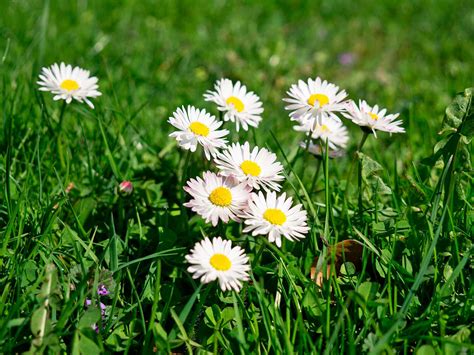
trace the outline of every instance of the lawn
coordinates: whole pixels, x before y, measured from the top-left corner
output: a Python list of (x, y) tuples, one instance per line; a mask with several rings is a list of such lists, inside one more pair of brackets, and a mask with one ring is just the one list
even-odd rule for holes
[[(0, 353), (94, 353), (105, 352), (147, 353), (380, 353), (453, 354), (474, 352), (472, 325), (474, 320), (473, 249), (472, 135), (474, 122), (473, 83), (474, 63), (474, 5), (467, 1), (245, 1), (115, 1), (3, 0), (0, 18), (0, 156)], [(224, 121), (228, 141), (269, 149), (283, 166), (281, 189), (306, 211), (309, 230), (303, 240), (284, 239), (279, 247), (264, 235), (253, 235), (236, 221), (214, 225), (183, 205), (192, 198), (183, 188), (188, 180), (218, 169), (198, 148), (196, 152), (185, 151), (169, 134), (176, 130), (168, 121), (178, 107), (192, 105), (223, 119), (215, 104), (202, 97), (221, 77), (241, 82), (260, 97), (264, 110), (259, 127), (236, 131), (234, 123)], [(343, 117), (350, 136), (344, 156), (332, 159), (309, 154), (300, 142), (309, 143), (304, 134), (294, 130), (283, 100), (292, 84), (318, 76), (346, 90), (351, 100), (364, 99), (399, 114), (405, 133), (366, 135), (358, 125)], [(204, 284), (192, 277), (186, 257), (200, 240), (220, 237), (243, 249), (251, 268), (240, 290), (222, 290), (216, 281)], [(74, 100), (69, 104), (37, 89), (41, 69), (62, 61), (88, 70), (98, 78), (100, 96), (91, 100), (96, 108)]]

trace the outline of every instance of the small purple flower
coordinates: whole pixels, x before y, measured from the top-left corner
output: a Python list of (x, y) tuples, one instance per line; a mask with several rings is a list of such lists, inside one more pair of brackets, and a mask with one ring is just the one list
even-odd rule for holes
[[(105, 319), (106, 311), (106, 305), (101, 302), (100, 301), (101, 317), (103, 321)], [(88, 308), (92, 305), (92, 301), (93, 300), (87, 299), (85, 301), (85, 307)], [(99, 328), (97, 324), (95, 323), (91, 325), (91, 328), (95, 330), (98, 334), (99, 332)]]
[(351, 66), (356, 61), (356, 57), (353, 53), (349, 52), (344, 52), (339, 55), (338, 58), (339, 63), (344, 66)]
[[(101, 302), (100, 303), (101, 313), (102, 317), (105, 316), (106, 309), (106, 305)], [(86, 299), (85, 304), (86, 308), (89, 308), (91, 306), (92, 302), (90, 299)]]
[(102, 284), (98, 287), (98, 291), (97, 291), (100, 296), (104, 296), (109, 295), (110, 292), (109, 291), (106, 287), (106, 286)]

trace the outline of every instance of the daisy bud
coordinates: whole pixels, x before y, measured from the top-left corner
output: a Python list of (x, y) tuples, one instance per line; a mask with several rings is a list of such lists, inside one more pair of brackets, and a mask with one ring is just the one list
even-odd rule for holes
[(65, 191), (66, 194), (69, 194), (70, 191), (75, 188), (75, 184), (72, 182), (70, 182), (66, 188)]
[(130, 195), (133, 191), (133, 185), (131, 181), (126, 180), (122, 182), (121, 182), (119, 186), (119, 192), (124, 195)]

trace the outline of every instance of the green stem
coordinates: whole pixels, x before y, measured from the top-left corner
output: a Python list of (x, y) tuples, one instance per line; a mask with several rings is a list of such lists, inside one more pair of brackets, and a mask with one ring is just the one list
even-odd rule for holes
[(328, 141), (326, 138), (325, 145), (324, 151), (322, 148), (324, 163), (325, 188), (325, 202), (326, 206), (325, 217), (324, 238), (328, 241), (329, 229), (330, 204), (329, 181), (329, 174), (328, 170), (329, 164), (329, 152)]
[(191, 153), (192, 152), (188, 151), (187, 150), (185, 159), (182, 170), (181, 171), (180, 182), (178, 186), (179, 191), (178, 192), (178, 199), (180, 196), (181, 200), (180, 206), (181, 214), (185, 219), (183, 222), (186, 232), (190, 231), (189, 230), (188, 218), (186, 209), (183, 204), (184, 204), (186, 198), (186, 194), (183, 188), (185, 185), (187, 177), (187, 173), (188, 167), (190, 161)]
[(254, 144), (256, 146), (258, 146), (257, 137), (257, 135), (255, 127), (250, 127), (250, 130), (251, 128)]
[(344, 194), (345, 198), (346, 199), (347, 199), (347, 195), (349, 191), (349, 189), (350, 183), (354, 168), (356, 162), (359, 162), (358, 155), (365, 143), (368, 137), (368, 133), (364, 131), (361, 140), (358, 145), (357, 151), (354, 153), (354, 157), (352, 160), (346, 180), (346, 186)]
[(65, 100), (63, 102), (60, 113), (58, 124), (56, 128), (55, 137), (56, 135), (56, 146), (57, 152), (62, 169), (63, 168), (65, 168), (66, 162), (65, 164), (65, 159), (62, 145), (61, 140), (61, 136), (62, 126), (65, 114), (67, 104)]
[(310, 135), (308, 135), (308, 137), (306, 141), (305, 148), (302, 148), (298, 143), (298, 148), (296, 153), (290, 163), (291, 168), (289, 172), (288, 173), (288, 178), (290, 177), (293, 172), (294, 168), (294, 166), (296, 163), (296, 162), (302, 153), (302, 151), (307, 150), (309, 146), (311, 139)]
[[(190, 151), (186, 151), (186, 154), (184, 163), (181, 171), (180, 184), (182, 186), (184, 186), (184, 184), (187, 178), (187, 172), (190, 160), (191, 154), (191, 152)], [(183, 195), (184, 197), (184, 194)]]
[(62, 130), (62, 126), (65, 114), (67, 104), (64, 100), (61, 109), (60, 114), (56, 131), (56, 133), (58, 136), (61, 130)]
[(322, 159), (318, 157), (316, 157), (317, 161), (317, 164), (315, 173), (312, 180), (312, 184), (310, 189), (309, 192), (309, 196), (312, 196), (314, 189), (316, 185), (317, 178), (319, 174), (320, 169), (322, 164)]
[(368, 133), (364, 131), (363, 137), (362, 138), (360, 142), (356, 153), (358, 157), (357, 162), (358, 160), (358, 204), (359, 214), (361, 217), (363, 209), (362, 192), (362, 167), (361, 160), (359, 156), (360, 151), (361, 152), (362, 148), (366, 141), (368, 136)]
[(368, 133), (364, 131), (363, 130), (363, 135), (360, 142), (358, 146), (357, 152), (361, 152), (362, 148), (364, 145), (368, 137), (369, 133)]
[(258, 263), (262, 255), (266, 244), (265, 243), (266, 237), (262, 237), (264, 238), (259, 238), (256, 240), (261, 242), (260, 243), (258, 250), (252, 263), (252, 268), (254, 268)]

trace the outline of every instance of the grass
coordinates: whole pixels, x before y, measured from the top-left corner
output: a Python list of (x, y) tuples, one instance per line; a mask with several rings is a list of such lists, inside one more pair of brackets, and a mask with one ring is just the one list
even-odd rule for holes
[[(473, 352), (472, 219), (472, 114), (451, 105), (446, 125), (457, 128), (440, 135), (445, 110), (459, 92), (472, 86), (474, 21), (472, 4), (462, 1), (400, 1), (256, 2), (89, 1), (10, 1), (0, 16), (0, 109), (3, 130), (0, 139), (2, 186), (0, 193), (0, 352), (123, 352), (348, 353), (446, 353)], [(192, 104), (216, 113), (215, 107), (203, 101), (202, 94), (222, 76), (241, 81), (260, 95), (265, 107), (264, 118), (258, 130), (232, 135), (231, 139), (269, 147), (284, 165), (288, 177), (283, 189), (304, 205), (310, 216), (311, 233), (300, 243), (285, 242), (280, 250), (262, 238), (243, 235), (237, 223), (212, 228), (190, 211), (182, 208), (184, 181), (210, 167), (198, 153), (188, 156), (167, 135), (172, 131), (166, 120), (178, 105)], [(353, 99), (364, 98), (401, 114), (407, 134), (370, 136), (358, 158), (353, 158), (363, 132), (350, 125), (351, 141), (346, 158), (320, 162), (298, 150), (299, 133), (292, 130), (281, 100), (289, 86), (298, 80), (319, 75), (345, 88)], [(187, 273), (183, 255), (204, 235), (222, 235), (246, 249), (252, 264), (252, 279), (240, 293), (221, 292), (215, 284), (201, 285)], [(101, 97), (95, 100), (95, 111), (75, 102), (65, 108), (48, 94), (39, 93), (35, 84), (40, 68), (60, 60), (87, 68), (100, 79)], [(323, 263), (336, 263), (321, 237), (331, 245), (352, 238), (364, 244), (361, 269), (345, 263), (339, 276), (333, 275), (319, 288), (309, 276), (315, 256)], [(127, 178), (134, 183), (134, 193), (128, 197), (118, 193), (118, 184)], [(339, 63), (340, 54), (351, 52), (356, 60), (349, 66)], [(94, 290), (103, 283), (114, 292), (100, 298)], [(106, 317), (101, 321), (99, 301), (107, 306)], [(351, 165), (360, 160), (361, 169), (350, 174)], [(93, 306), (85, 308), (85, 299), (92, 299)], [(436, 144), (438, 155), (430, 159)], [(449, 117), (464, 119), (462, 125)]]

